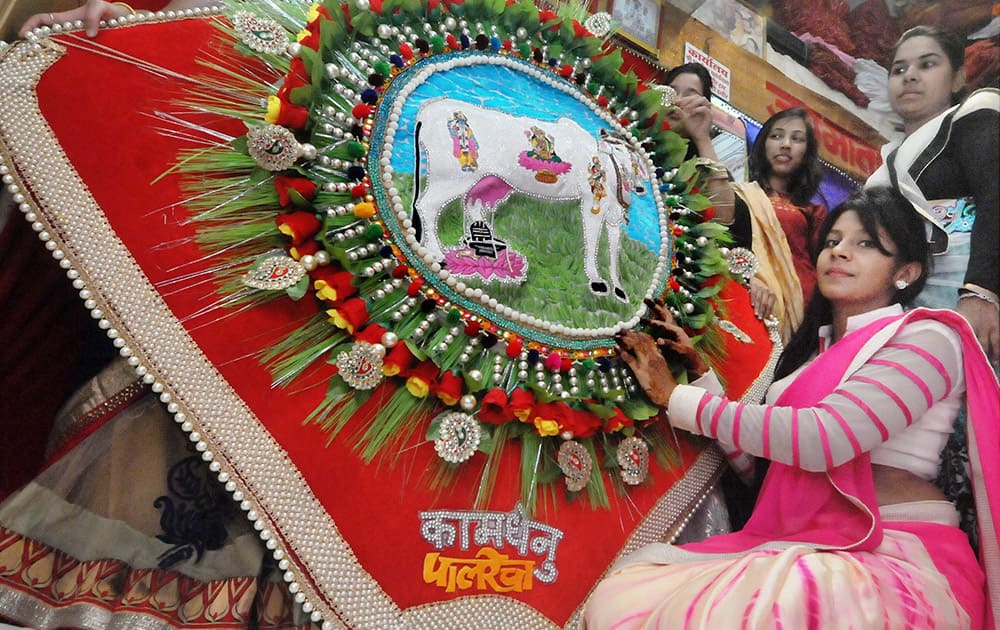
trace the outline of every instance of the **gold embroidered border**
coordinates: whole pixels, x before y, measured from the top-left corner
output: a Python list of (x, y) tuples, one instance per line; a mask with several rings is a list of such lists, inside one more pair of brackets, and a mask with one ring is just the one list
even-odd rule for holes
[[(46, 609), (47, 627), (75, 626), (105, 628), (113, 617), (118, 625), (129, 618), (128, 627), (137, 628), (183, 627), (188, 626), (230, 628), (247, 625), (257, 593), (258, 576), (236, 577), (206, 582), (168, 571), (132, 568), (122, 561), (106, 559), (82, 561), (69, 557), (63, 552), (0, 527), (0, 584), (9, 587), (0, 593), (0, 605), (13, 616), (35, 618), (30, 608)], [(280, 609), (268, 612), (273, 619), (276, 612), (291, 621), (291, 610)], [(66, 608), (65, 602), (80, 602)]]
[[(33, 227), (45, 236), (47, 249), (60, 253), (60, 266), (77, 274), (91, 293), (96, 317), (118, 332), (121, 344), (152, 377), (154, 390), (197, 442), (243, 508), (256, 514), (255, 526), (268, 546), (288, 561), (286, 578), (294, 582), (296, 597), (315, 609), (331, 627), (343, 624), (355, 628), (474, 626), (493, 621), (509, 628), (555, 627), (549, 619), (522, 602), (500, 596), (473, 596), (400, 610), (363, 567), (287, 455), (209, 361), (171, 312), (113, 230), (83, 181), (78, 176), (40, 112), (34, 89), (43, 72), (65, 54), (65, 48), (45, 39), (39, 44), (19, 43), (0, 52), (0, 159), (10, 167), (15, 184), (25, 196), (21, 210), (36, 215)], [(629, 538), (621, 554), (678, 531), (714, 483), (721, 462), (717, 453), (709, 448), (686, 475), (655, 506)], [(579, 625), (580, 605), (566, 627)], [(294, 553), (295, 560), (281, 553), (283, 544)]]

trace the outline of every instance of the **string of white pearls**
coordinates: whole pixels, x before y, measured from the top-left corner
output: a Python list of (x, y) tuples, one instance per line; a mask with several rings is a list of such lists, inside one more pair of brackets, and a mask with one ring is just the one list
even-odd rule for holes
[[(122, 27), (154, 22), (160, 22), (192, 18), (213, 16), (221, 14), (226, 8), (222, 5), (214, 5), (205, 7), (195, 7), (177, 10), (150, 12), (146, 11), (133, 13), (123, 16), (100, 21), (98, 25), (100, 29)], [(74, 21), (66, 21), (34, 28), (25, 35), (26, 41), (33, 42), (56, 35), (84, 30), (84, 23), (82, 19)]]

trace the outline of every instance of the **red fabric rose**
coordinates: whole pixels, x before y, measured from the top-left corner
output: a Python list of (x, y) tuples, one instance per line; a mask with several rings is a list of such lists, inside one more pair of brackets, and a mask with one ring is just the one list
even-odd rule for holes
[(399, 341), (387, 354), (383, 361), (383, 373), (387, 376), (406, 376), (415, 359), (415, 358), (406, 343)]
[(567, 408), (567, 412), (562, 429), (572, 432), (574, 438), (581, 439), (585, 439), (591, 437), (601, 429), (603, 424), (600, 418), (588, 411), (582, 410)]
[(281, 233), (291, 237), (293, 245), (297, 246), (312, 238), (319, 230), (321, 226), (320, 222), (313, 213), (305, 211), (296, 211), (289, 213), (282, 213), (277, 216), (275, 220), (278, 228)]
[(306, 71), (303, 59), (296, 57), (291, 60), (289, 71), (286, 75), (284, 82), (282, 86), (277, 93), (277, 97), (287, 100), (289, 93), (294, 89), (305, 86), (310, 84), (310, 74)]
[(306, 255), (312, 255), (319, 251), (321, 245), (315, 240), (309, 240), (297, 246), (293, 246), (289, 248), (289, 253), (294, 260), (299, 260)]
[(299, 33), (299, 41), (300, 45), (307, 47), (317, 52), (320, 42), (320, 35), (317, 28), (315, 33), (308, 29)]
[(572, 411), (568, 406), (561, 402), (545, 403), (536, 402), (531, 409), (530, 418), (540, 436), (552, 436), (560, 434), (571, 423)]
[(503, 424), (514, 418), (507, 407), (508, 399), (506, 392), (500, 388), (493, 388), (482, 398), (480, 410), (477, 415), (479, 420), (490, 424), (499, 425)]
[(634, 423), (632, 419), (625, 415), (621, 408), (617, 407), (613, 407), (612, 409), (615, 415), (613, 417), (606, 420), (604, 430), (606, 432), (614, 432), (619, 431), (624, 428), (634, 426)]
[(327, 310), (331, 323), (339, 328), (343, 329), (352, 334), (368, 321), (368, 314), (365, 302), (362, 298), (351, 298), (337, 308)]
[(343, 270), (338, 267), (327, 266), (317, 268), (310, 273), (317, 296), (324, 301), (335, 304), (349, 298), (357, 293), (357, 288), (353, 283), (354, 276), (349, 272)]
[(275, 96), (270, 96), (268, 99), (267, 112), (265, 116), (265, 122), (282, 126), (291, 129), (301, 129), (305, 127), (308, 121), (309, 111), (307, 108), (292, 104), (286, 100)]
[(522, 422), (529, 422), (532, 409), (535, 403), (534, 396), (528, 390), (517, 388), (511, 393), (507, 407), (513, 416)]
[(437, 366), (430, 360), (424, 360), (411, 370), (406, 382), (406, 387), (410, 394), (418, 398), (426, 398), (435, 382), (438, 376), (439, 370)]
[(377, 324), (370, 324), (356, 334), (355, 340), (365, 342), (372, 344), (381, 344), (382, 338), (386, 331), (385, 328)]
[(441, 373), (439, 379), (432, 385), (432, 390), (437, 397), (446, 405), (453, 406), (458, 403), (462, 395), (463, 379), (450, 369)]
[(274, 183), (275, 189), (279, 196), (279, 202), (282, 208), (286, 208), (293, 204), (289, 194), (290, 189), (294, 191), (306, 200), (310, 201), (314, 199), (317, 191), (317, 185), (307, 178), (283, 175), (280, 175), (275, 178)]

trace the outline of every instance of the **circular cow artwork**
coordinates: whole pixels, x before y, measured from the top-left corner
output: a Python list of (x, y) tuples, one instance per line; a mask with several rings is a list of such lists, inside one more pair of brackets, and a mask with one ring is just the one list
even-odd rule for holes
[(579, 100), (575, 84), (547, 81), (546, 72), (517, 58), (458, 52), (446, 61), (427, 62), (395, 81), (384, 97), (374, 126), (384, 132), (374, 137), (370, 164), (388, 163), (376, 172), (376, 197), (382, 207), (393, 207), (386, 190), (394, 190), (403, 208), (383, 218), (409, 260), (446, 296), (501, 326), (546, 343), (594, 347), (622, 325), (635, 325), (644, 299), (661, 293), (669, 257), (666, 216), (654, 182), (654, 169), (644, 151), (619, 123), (595, 104)]
[[(642, 483), (648, 466), (647, 441), (659, 439), (645, 428), (660, 417), (616, 355), (615, 334), (639, 326), (650, 299), (662, 299), (700, 341), (713, 337), (714, 296), (726, 264), (714, 241), (724, 229), (710, 221), (709, 200), (698, 194), (694, 161), (683, 162), (686, 145), (666, 124), (664, 96), (622, 69), (622, 54), (607, 41), (607, 20), (558, 14), (529, 2), (497, 3), (475, 0), (445, 7), (415, 3), (375, 9), (363, 2), (313, 6), (286, 56), (273, 54), (281, 17), (247, 6), (232, 17), (238, 46), (281, 77), (256, 84), (277, 87), (244, 97), (245, 103), (268, 102), (263, 121), (252, 105), (225, 104), (222, 114), (244, 111), (247, 133), (223, 148), (197, 152), (179, 164), (191, 174), (192, 208), (203, 210), (204, 232), (222, 252), (243, 257), (222, 273), (241, 275), (239, 300), (264, 300), (281, 295), (315, 301), (318, 315), (276, 345), (268, 356), (277, 384), (287, 384), (323, 358), (336, 367), (324, 401), (310, 418), (332, 435), (359, 422), (356, 446), (366, 463), (388, 453), (394, 440), (421, 427), (448, 468), (486, 456), (483, 478), (491, 478), (492, 451), (517, 440), (538, 469), (524, 471), (524, 507), (531, 512), (537, 487), (563, 478), (567, 489), (603, 504), (605, 474), (626, 485)], [(274, 228), (261, 228), (269, 247), (246, 238), (249, 210), (274, 218)], [(212, 109), (220, 100), (214, 93), (191, 104)], [(669, 459), (672, 448), (661, 439), (657, 455)]]

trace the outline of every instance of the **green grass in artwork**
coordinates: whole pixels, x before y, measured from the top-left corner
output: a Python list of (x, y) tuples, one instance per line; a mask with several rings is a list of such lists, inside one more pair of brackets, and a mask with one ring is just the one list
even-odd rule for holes
[[(520, 286), (474, 280), (463, 280), (467, 286), (480, 288), (503, 304), (553, 323), (582, 328), (611, 326), (635, 315), (650, 284), (658, 257), (639, 241), (623, 236), (620, 259), (620, 277), (630, 303), (622, 303), (611, 296), (597, 296), (590, 292), (584, 269), (583, 223), (578, 202), (544, 200), (514, 192), (493, 216), (494, 235), (507, 242), (508, 246), (525, 256), (528, 262), (528, 280)], [(457, 246), (463, 233), (461, 200), (457, 199), (446, 206), (439, 219), (439, 237), (444, 248)], [(598, 271), (610, 287), (608, 236), (603, 229), (598, 248)], [(394, 180), (406, 205), (411, 195), (411, 176), (398, 174)]]

